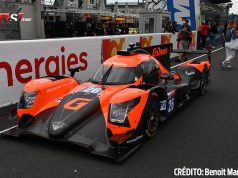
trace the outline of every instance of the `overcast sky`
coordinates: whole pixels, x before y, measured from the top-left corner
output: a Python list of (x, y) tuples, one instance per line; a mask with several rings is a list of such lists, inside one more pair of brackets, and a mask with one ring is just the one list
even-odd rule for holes
[(238, 0), (232, 0), (233, 4), (233, 6), (230, 12), (231, 13), (238, 14)]

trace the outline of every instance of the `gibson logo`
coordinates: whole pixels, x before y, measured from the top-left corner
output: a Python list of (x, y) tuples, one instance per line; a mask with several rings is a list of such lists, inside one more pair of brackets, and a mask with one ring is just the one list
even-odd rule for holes
[(127, 142), (128, 144), (131, 143), (135, 142), (141, 139), (142, 137), (143, 139), (143, 135), (139, 136), (131, 140), (128, 140)]
[(153, 57), (157, 57), (162, 56), (168, 54), (168, 48), (162, 49), (159, 47), (158, 48), (154, 48), (152, 54)]

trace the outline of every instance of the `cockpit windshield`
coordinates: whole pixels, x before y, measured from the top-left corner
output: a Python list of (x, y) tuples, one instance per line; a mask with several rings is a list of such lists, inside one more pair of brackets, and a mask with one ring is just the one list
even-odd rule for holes
[(120, 85), (134, 83), (138, 78), (136, 74), (136, 67), (120, 67), (108, 66), (102, 65), (95, 74), (91, 82), (98, 84), (103, 84), (116, 85)]

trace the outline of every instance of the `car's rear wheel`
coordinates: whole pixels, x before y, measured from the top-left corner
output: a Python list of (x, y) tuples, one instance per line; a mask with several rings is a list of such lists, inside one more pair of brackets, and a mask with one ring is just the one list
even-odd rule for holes
[(160, 120), (160, 112), (159, 114), (160, 109), (160, 105), (159, 98), (157, 94), (158, 93), (151, 93), (149, 102), (148, 104), (147, 111), (145, 119), (145, 124), (144, 122), (145, 128), (145, 135), (149, 138), (150, 138), (156, 135), (158, 131), (158, 127)]
[(199, 95), (202, 96), (206, 93), (206, 88), (208, 81), (208, 71), (206, 67), (204, 67), (204, 69), (202, 73), (202, 78), (201, 76), (199, 91)]

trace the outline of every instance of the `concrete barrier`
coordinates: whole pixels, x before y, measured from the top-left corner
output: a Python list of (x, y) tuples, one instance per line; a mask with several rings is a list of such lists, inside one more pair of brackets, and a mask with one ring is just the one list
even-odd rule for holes
[[(68, 68), (75, 65), (80, 66), (80, 71), (75, 77), (81, 81), (85, 81), (93, 75), (103, 61), (114, 55), (116, 55), (117, 51), (126, 48), (131, 42), (133, 43), (140, 42), (143, 47), (154, 45), (172, 43), (174, 48), (177, 49), (179, 44), (176, 40), (178, 36), (177, 34), (161, 34), (158, 33), (154, 34), (142, 34), (134, 35), (112, 36), (95, 37), (73, 38), (38, 40), (10, 41), (0, 41), (0, 106), (17, 101), (20, 97), (23, 85), (29, 81), (35, 79), (48, 75), (66, 75), (69, 73)], [(193, 32), (193, 40), (191, 44), (191, 49), (195, 49), (196, 45), (196, 32)]]

